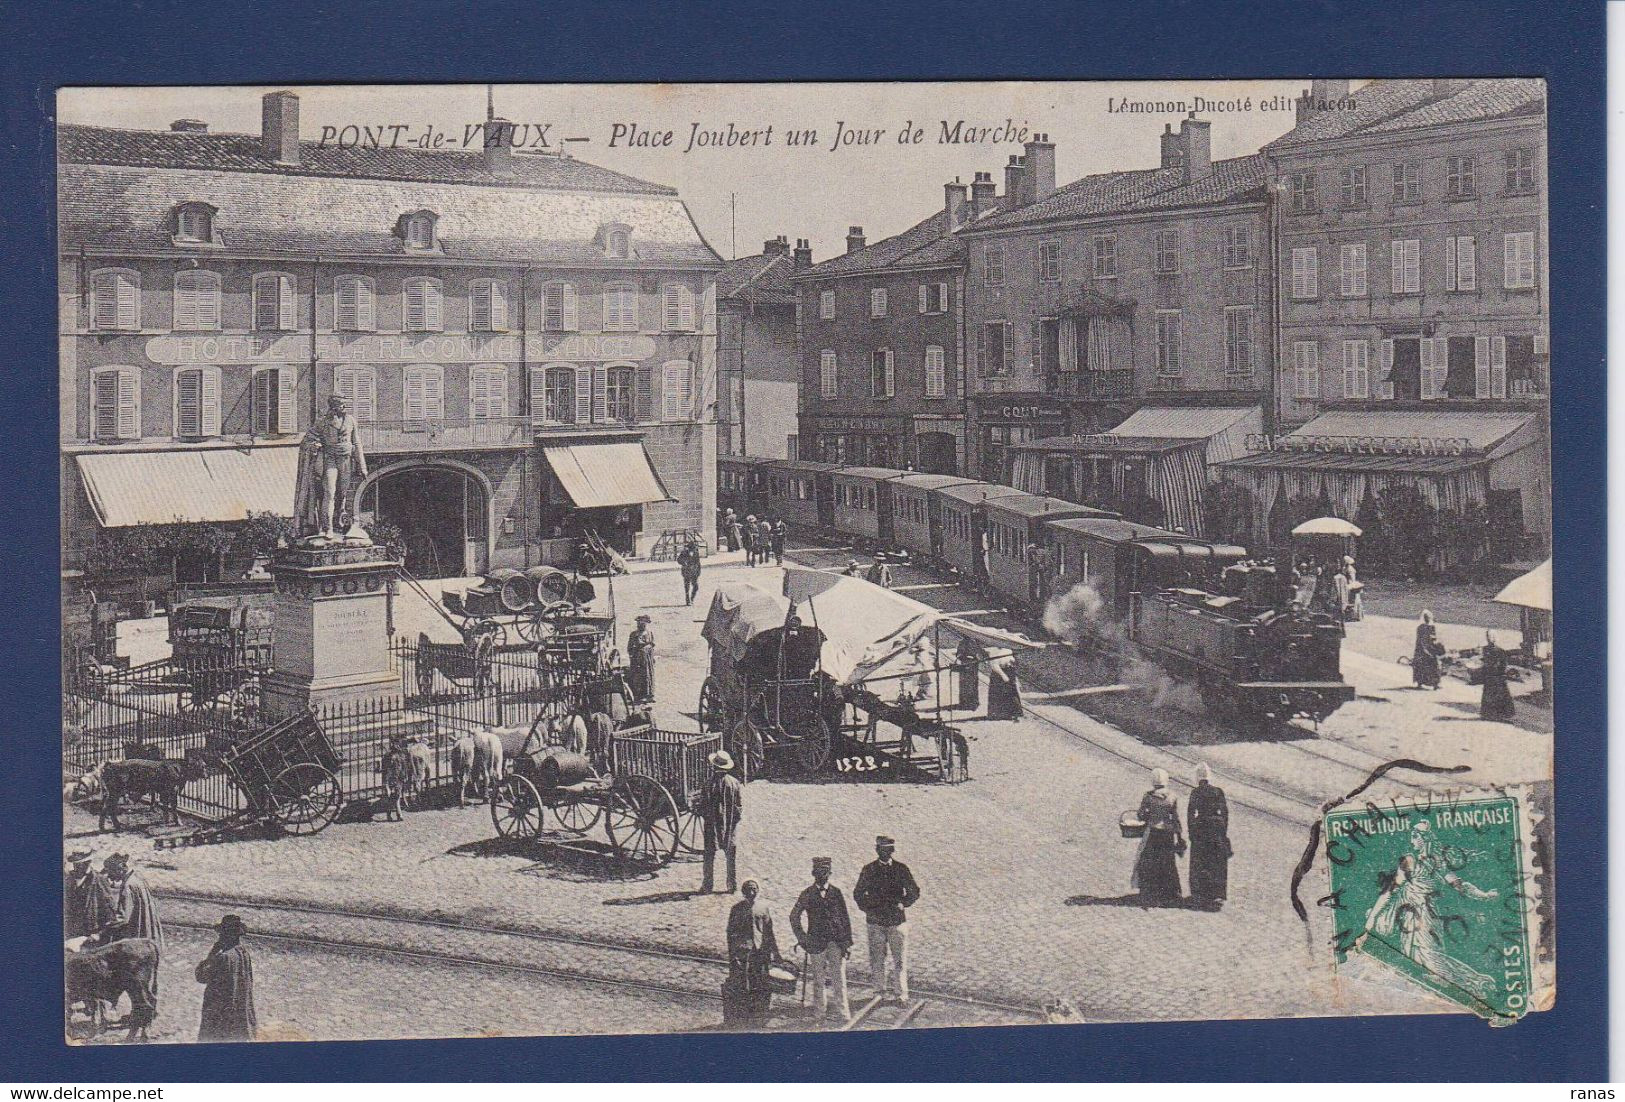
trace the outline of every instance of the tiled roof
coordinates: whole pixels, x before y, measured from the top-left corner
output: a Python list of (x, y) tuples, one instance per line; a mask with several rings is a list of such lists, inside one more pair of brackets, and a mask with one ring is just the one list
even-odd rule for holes
[[(590, 267), (714, 265), (719, 261), (694, 224), (684, 203), (671, 192), (589, 191), (245, 171), (100, 165), (71, 162), (59, 167), (59, 220), (63, 247), (209, 255), (206, 249), (175, 245), (171, 232), (172, 211), (183, 201), (204, 201), (217, 208), (216, 231), (220, 245), (230, 251), (326, 257), (413, 255), (394, 231), (401, 214), (420, 208), (436, 212), (440, 249), (430, 257)], [(608, 259), (594, 238), (600, 227), (615, 221), (631, 226), (632, 259)]]
[(796, 295), (789, 281), (793, 266), (792, 257), (776, 254), (758, 254), (727, 262), (717, 273), (716, 282), (718, 300), (732, 299), (762, 305), (795, 305)]
[[(797, 278), (831, 276), (872, 272), (883, 269), (954, 265), (960, 262), (964, 252), (963, 242), (945, 232), (946, 212), (939, 211), (899, 234), (875, 242), (862, 249), (838, 256), (798, 273)], [(997, 214), (986, 214), (973, 223), (967, 222), (960, 230), (982, 225), (994, 218)]]
[(485, 170), (482, 149), (426, 151), (408, 147), (381, 149), (346, 148), (301, 141), (301, 164), (292, 166), (277, 164), (265, 158), (258, 135), (132, 130), (65, 124), (57, 129), (59, 162), (155, 168), (204, 169), (302, 176), (319, 176), (475, 184), (489, 186), (675, 195), (675, 188), (643, 181), (566, 156), (513, 153), (513, 176), (494, 176)]
[(1254, 155), (1212, 162), (1212, 172), (1187, 184), (1179, 167), (1121, 171), (1085, 177), (1065, 186), (1044, 200), (979, 221), (975, 229), (998, 229), (1057, 220), (1167, 210), (1263, 198), (1265, 186), (1262, 158)]
[(1431, 79), (1375, 80), (1352, 92), (1353, 109), (1334, 108), (1322, 111), (1266, 146), (1266, 150), (1286, 148), (1363, 133), (1388, 133), (1440, 125), (1541, 113), (1545, 106), (1545, 83), (1537, 78), (1471, 80), (1450, 94), (1441, 94)]

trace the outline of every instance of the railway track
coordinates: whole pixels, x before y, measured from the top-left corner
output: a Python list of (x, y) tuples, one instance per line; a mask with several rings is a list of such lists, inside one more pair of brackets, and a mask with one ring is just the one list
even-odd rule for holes
[[(349, 909), (305, 903), (263, 901), (211, 893), (155, 891), (177, 917), (164, 919), (167, 926), (213, 932), (213, 922), (187, 914), (186, 908), (206, 909), (212, 915), (224, 910), (261, 916), (250, 921), (251, 937), (326, 950), (345, 950), (534, 975), (581, 984), (661, 994), (721, 1005), (720, 987), (728, 969), (724, 958), (664, 948), (628, 945), (596, 938), (441, 918)], [(1032, 1007), (928, 987), (918, 989), (919, 996), (895, 1015), (877, 1014), (880, 1002), (864, 982), (850, 981), (855, 1004), (864, 1007), (848, 1028), (878, 1029), (971, 1024), (1034, 1024), (1046, 1021), (1043, 1012)], [(587, 972), (578, 967), (499, 959), (495, 952), (484, 954), (408, 945), (409, 936), (387, 940), (390, 926), (437, 934), (455, 933), (468, 938), (508, 940), (632, 961), (631, 968), (664, 967), (669, 972), (686, 973), (687, 982), (658, 978), (625, 978)], [(380, 933), (375, 939), (293, 929), (314, 919), (364, 925)], [(921, 1019), (929, 1006), (933, 1011), (928, 1020)]]

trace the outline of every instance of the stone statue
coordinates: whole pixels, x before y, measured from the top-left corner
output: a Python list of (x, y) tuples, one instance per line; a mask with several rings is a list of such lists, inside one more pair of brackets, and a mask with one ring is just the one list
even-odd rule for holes
[(299, 457), (295, 511), (301, 545), (324, 546), (341, 543), (354, 546), (370, 546), (370, 537), (355, 521), (354, 491), (368, 472), (355, 418), (350, 414), (348, 400), (337, 394), (328, 398), (328, 413), (306, 434)]

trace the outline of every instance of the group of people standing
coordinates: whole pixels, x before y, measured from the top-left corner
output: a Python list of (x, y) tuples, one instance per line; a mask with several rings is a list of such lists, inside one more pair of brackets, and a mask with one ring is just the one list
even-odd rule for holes
[(1228, 864), (1233, 852), (1228, 831), (1228, 805), (1223, 789), (1213, 784), (1211, 769), (1204, 763), (1199, 766), (1197, 784), (1190, 794), (1187, 812), (1182, 823), (1178, 797), (1171, 791), (1167, 772), (1159, 768), (1152, 772), (1152, 787), (1144, 794), (1135, 817), (1144, 827), (1130, 883), (1147, 906), (1177, 906), (1186, 903), (1177, 861), (1189, 850), (1190, 906), (1215, 911), (1221, 909), (1228, 893)]
[(724, 541), (729, 551), (745, 550), (748, 566), (766, 565), (771, 557), (777, 565), (782, 565), (788, 529), (783, 519), (758, 518), (748, 514), (742, 522), (730, 507), (725, 511), (721, 524)]
[[(100, 870), (95, 869), (93, 852), (81, 849), (68, 853), (64, 884), (65, 936), (84, 950), (101, 948), (122, 940), (144, 939), (152, 943), (159, 964), (166, 948), (164, 930), (150, 886), (124, 853), (107, 856)], [(227, 914), (216, 925), (216, 941), (195, 970), (195, 980), (205, 985), (198, 1038), (199, 1042), (255, 1040), (257, 1030), (251, 957), (242, 939), (245, 929), (241, 916)]]
[(1344, 555), (1340, 564), (1330, 569), (1309, 559), (1300, 559), (1294, 564), (1291, 576), (1292, 604), (1299, 609), (1324, 613), (1344, 622), (1363, 620), (1363, 583), (1359, 582), (1355, 561), (1351, 555)]
[[(1481, 718), (1493, 720), (1511, 720), (1516, 713), (1509, 685), (1509, 652), (1497, 645), (1492, 632), (1485, 630), (1485, 644), (1480, 654)], [(1436, 691), (1440, 686), (1446, 649), (1439, 639), (1433, 612), (1423, 609), (1416, 627), (1411, 663), (1412, 683), (1419, 688)]]
[[(812, 859), (812, 883), (800, 892), (788, 918), (796, 946), (804, 952), (804, 995), (810, 991), (813, 1020), (843, 1024), (853, 1019), (847, 985), (847, 964), (854, 942), (851, 915), (844, 893), (832, 883), (833, 858), (821, 856)], [(907, 865), (895, 859), (896, 840), (880, 835), (875, 842), (876, 858), (861, 870), (852, 896), (866, 920), (870, 974), (882, 1001), (902, 1006), (908, 1000), (907, 909), (920, 899), (920, 889)], [(794, 983), (794, 973), (784, 969), (773, 916), (756, 879), (737, 884), (742, 899), (730, 909), (726, 927), (729, 975), (723, 989), (725, 1022), (741, 1026), (761, 1025), (768, 1018), (775, 986)], [(704, 847), (701, 893), (714, 893), (717, 856), (725, 856), (728, 893), (736, 890), (737, 844), (743, 809), (743, 786), (734, 772), (733, 756), (720, 749), (709, 756), (714, 771), (700, 799)]]

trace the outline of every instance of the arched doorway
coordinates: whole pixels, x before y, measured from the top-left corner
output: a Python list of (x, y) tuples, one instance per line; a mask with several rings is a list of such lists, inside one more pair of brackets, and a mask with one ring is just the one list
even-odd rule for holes
[(376, 473), (361, 489), (360, 510), (363, 526), (385, 520), (401, 531), (406, 570), (418, 577), (430, 578), (478, 575), (486, 571), (489, 561), (489, 490), (483, 481), (468, 470), (448, 465), (412, 464), (387, 468)]

